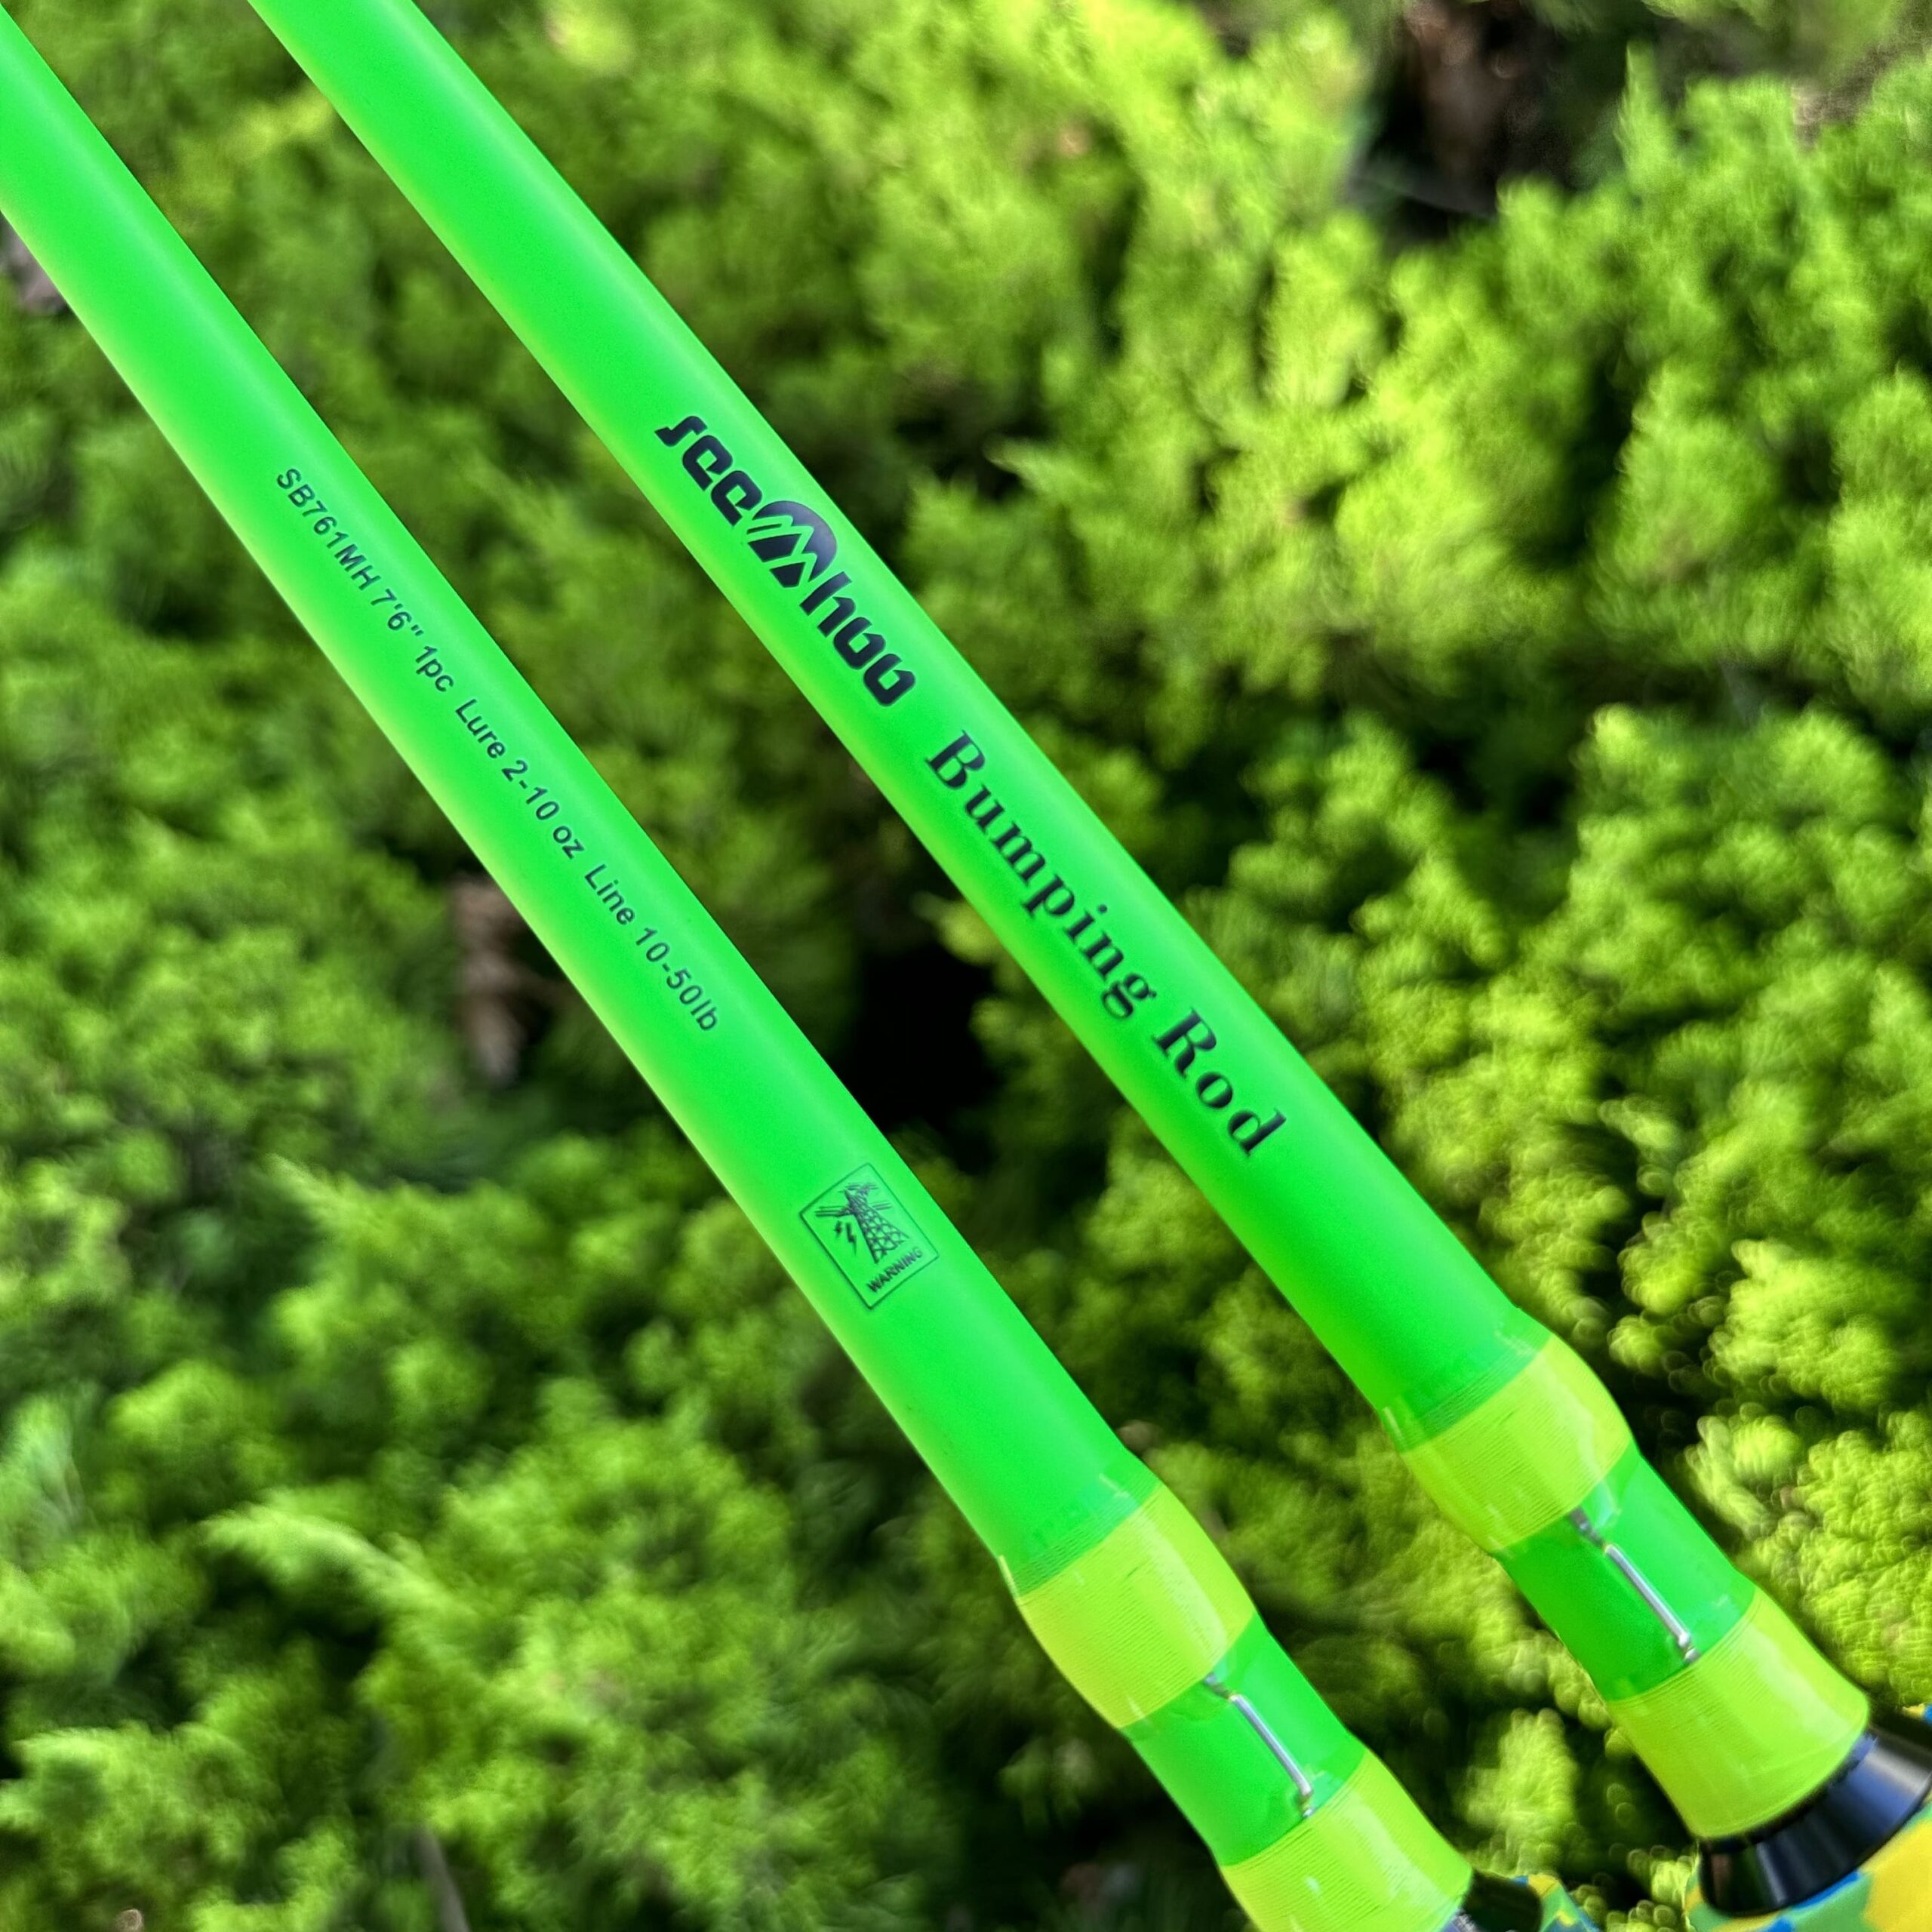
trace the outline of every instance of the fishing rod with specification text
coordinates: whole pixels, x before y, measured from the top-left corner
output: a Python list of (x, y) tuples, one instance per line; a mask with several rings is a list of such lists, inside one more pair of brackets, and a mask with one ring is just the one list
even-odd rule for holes
[(1483, 1878), (1435, 1831), (1385, 1767), (1336, 1720), (1264, 1626), (1232, 1569), (1171, 1490), (1121, 1444), (956, 1231), (327, 429), (8, 16), (0, 12), (0, 206), (272, 583), (610, 1030), (799, 1285), (995, 1558), (1027, 1626), (1083, 1696), (1128, 1737), (1207, 1843), (1237, 1897), (1263, 1932), (1508, 1932), (1584, 1924), (1560, 1890)]
[(1603, 1696), (1701, 1844), (1704, 1910), (1712, 1923), (1833, 1896), (1876, 1853), (1894, 1865), (1909, 1857), (1932, 1888), (1932, 1832), (1912, 1832), (1887, 1852), (1932, 1783), (1922, 1726), (1871, 1718), (1867, 1699), (1825, 1660), (1769, 1595), (1741, 1576), (1638, 1449), (1598, 1377), (1564, 1343), (1515, 1308), (1044, 755), (641, 273), (411, 0), (251, 0), (1371, 1401), (1411, 1469), (1448, 1515), (1500, 1561)]

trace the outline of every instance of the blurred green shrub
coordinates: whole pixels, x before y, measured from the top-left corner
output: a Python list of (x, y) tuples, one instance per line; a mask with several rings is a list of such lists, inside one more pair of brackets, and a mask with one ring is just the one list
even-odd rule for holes
[[(1923, 635), (1932, 481), (1932, 68), (1912, 59), (1858, 82), (1861, 106), (1815, 112), (1786, 76), (1695, 87), (1668, 105), (1647, 60), (1624, 91), (1604, 178), (1510, 188), (1494, 222), (1420, 250), (1361, 189), (1387, 14), (1275, 1), (1204, 14), (1168, 0), (478, 0), (432, 9), (974, 658), (1515, 1294), (1609, 1374), (1650, 1451), (1753, 1571), (1881, 1695), (1932, 1693), (1932, 878), (1924, 857), (1932, 636)], [(1118, 1740), (1055, 1681), (1005, 1604), (990, 1567), (726, 1203), (330, 677), (71, 321), (0, 299), (0, 1924), (194, 1932), (1226, 1927), (1229, 1908)], [(1435, 1815), (1481, 1858), (1560, 1869), (1601, 1907), (1671, 1924), (1685, 1869), (1681, 1832), (1572, 1665), (1407, 1479), (1351, 1392), (365, 160), (228, 0), (22, 0), (17, 14), (632, 807), (845, 1072), (1134, 1444), (1180, 1487), (1235, 1555), (1284, 1638)], [(1820, 86), (1894, 45), (1907, 15), (1841, 9), (1851, 39), (1813, 60)], [(1709, 14), (1798, 66), (1774, 9)]]

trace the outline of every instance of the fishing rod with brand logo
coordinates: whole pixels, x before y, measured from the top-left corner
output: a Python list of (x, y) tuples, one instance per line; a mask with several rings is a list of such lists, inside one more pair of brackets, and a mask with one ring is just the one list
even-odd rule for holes
[(410, 0), (251, 0), (1371, 1402), (1414, 1472), (1444, 1512), (1491, 1550), (1587, 1671), (1703, 1848), (1702, 1880), (1714, 1907), (1736, 1913), (1796, 1906), (1829, 1891), (1894, 1838), (1932, 1784), (1932, 1755), (1914, 1727), (1873, 1721), (1864, 1694), (1832, 1667), (1765, 1592), (1745, 1579), (1638, 1451), (1596, 1375), (1564, 1343), (1516, 1309), (1085, 805), (597, 220)]
[(995, 1555), (1026, 1624), (1082, 1695), (1128, 1738), (1207, 1842), (1237, 1897), (1264, 1932), (1508, 1932), (1584, 1924), (1559, 1890), (1482, 1878), (1435, 1832), (1383, 1765), (1338, 1722), (1267, 1631), (1234, 1571), (1173, 1493), (1123, 1446), (955, 1230), (305, 401), (11, 20), (0, 12), (0, 205), (219, 509), (368, 710), (597, 1012), (771, 1246)]

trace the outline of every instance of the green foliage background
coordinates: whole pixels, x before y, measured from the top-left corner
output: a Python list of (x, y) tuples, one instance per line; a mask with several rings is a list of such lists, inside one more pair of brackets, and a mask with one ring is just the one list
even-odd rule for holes
[[(1382, 0), (466, 0), (432, 9), (998, 688), (1515, 1296), (1608, 1376), (1652, 1454), (1740, 1560), (1882, 1697), (1932, 1693), (1932, 69), (1909, 0), (1551, 0), (1538, 22), (1569, 158), (1509, 188), (1498, 219), (1418, 236), (1409, 210), (1373, 184), (1396, 9)], [(600, 1033), (528, 947), (494, 955), (452, 913), (472, 868), (70, 320), (0, 303), (0, 1925), (20, 1932), (1218, 1932), (1238, 1921), (1208, 1867), (1126, 1750), (1052, 1677), (992, 1571), (819, 1329)], [(813, 1034), (952, 1207), (1128, 1439), (1182, 1490), (1226, 1546), (1294, 1654), (1478, 1858), (1561, 1871), (1601, 1913), (1672, 1924), (1687, 1869), (1680, 1827), (1501, 1574), (1435, 1518), (1355, 1397), (269, 38), (232, 0), (17, 0), (14, 9), (314, 399)], [(522, 1025), (529, 1038), (487, 1078), (478, 1026)]]

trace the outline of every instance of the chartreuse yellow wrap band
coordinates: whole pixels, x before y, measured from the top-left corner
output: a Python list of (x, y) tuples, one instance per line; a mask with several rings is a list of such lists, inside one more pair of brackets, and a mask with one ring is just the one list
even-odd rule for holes
[(1354, 1774), (1328, 1802), (1262, 1853), (1222, 1870), (1228, 1884), (1255, 1924), (1273, 1932), (1438, 1932), (1452, 1919), (1471, 1881), (1471, 1867), (1423, 1821), (1390, 1773), (1372, 1754), (1364, 1754)]
[[(1137, 1510), (1015, 1600), (1036, 1638), (1072, 1684), (1106, 1720), (1122, 1730), (1201, 1832), (1239, 1900), (1262, 1932), (1438, 1932), (1452, 1919), (1470, 1882), (1470, 1867), (1434, 1830), (1388, 1771), (1322, 1707), (1260, 1623), (1251, 1600), (1210, 1538), (1170, 1490), (1159, 1484)], [(1251, 1723), (1257, 1717), (1294, 1755), (1309, 1788), (1300, 1803), (1291, 1775)]]
[[(1740, 1835), (1801, 1802), (1824, 1784), (1848, 1756), (1869, 1718), (1867, 1698), (1823, 1660), (1770, 1596), (1759, 1590), (1739, 1621), (1700, 1660), (1647, 1691), (1608, 1702), (1608, 1709), (1669, 1793), (1690, 1831), (1706, 1840)], [(1763, 1694), (1767, 1684), (1779, 1687), (1776, 1700)]]
[[(1567, 1346), (1551, 1337), (1512, 1377), (1444, 1427), (1417, 1441), (1397, 1423), (1398, 1446), (1413, 1472), (1453, 1521), (1498, 1558), (1592, 1676), (1612, 1713), (1699, 1838), (1724, 1838), (1755, 1830), (1810, 1795), (1840, 1767), (1869, 1715), (1864, 1695), (1828, 1664), (1774, 1601), (1722, 1561), (1686, 1512), (1637, 1454), (1631, 1435), (1604, 1386)], [(1586, 1524), (1564, 1521), (1581, 1509)]]
[(1226, 1561), (1174, 1494), (1163, 1484), (1132, 1515), (1041, 1584), (1016, 1597), (1019, 1609), (1038, 1640), (1078, 1690), (1110, 1724), (1121, 1729), (1155, 1712), (1204, 1678), (1257, 1615), (1254, 1604)]
[(1632, 1445), (1630, 1431), (1601, 1381), (1567, 1346), (1552, 1336), (1517, 1375), (1473, 1410), (1430, 1438), (1404, 1448), (1404, 1460), (1424, 1488), (1453, 1522), (1491, 1553), (1506, 1550), (1579, 1507)]

